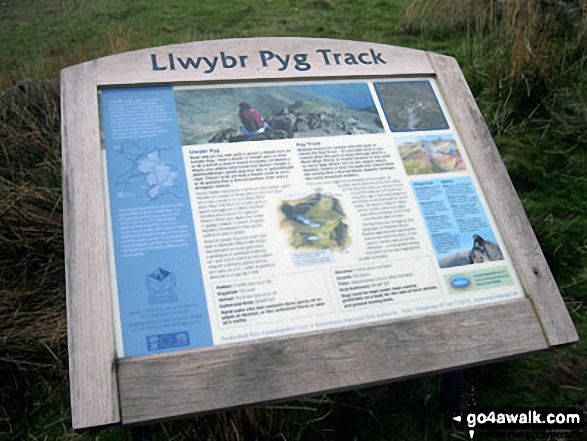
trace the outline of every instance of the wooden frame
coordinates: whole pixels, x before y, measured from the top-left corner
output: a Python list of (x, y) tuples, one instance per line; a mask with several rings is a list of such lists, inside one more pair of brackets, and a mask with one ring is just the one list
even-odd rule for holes
[[(73, 426), (79, 428), (119, 423), (130, 424), (322, 392), (339, 390), (492, 361), (577, 341), (578, 337), (564, 303), (497, 150), (456, 60), (439, 54), (372, 43), (322, 39), (278, 38), (208, 41), (148, 49), (98, 59), (62, 70), (62, 110), (64, 214), (70, 377)], [(446, 312), (326, 331), (147, 356), (116, 359), (114, 319), (107, 240), (106, 196), (104, 191), (99, 126), (97, 89), (104, 86), (212, 82), (396, 77), (423, 76), (435, 78), (461, 137), (525, 291), (526, 298)], [(390, 63), (352, 66), (322, 64), (306, 71), (272, 69), (252, 60), (248, 69), (216, 69), (210, 72), (166, 68), (154, 71), (153, 58), (164, 61), (171, 53), (183, 56), (214, 56), (221, 52), (251, 54), (264, 50), (312, 54), (322, 49), (345, 52), (379, 51)]]

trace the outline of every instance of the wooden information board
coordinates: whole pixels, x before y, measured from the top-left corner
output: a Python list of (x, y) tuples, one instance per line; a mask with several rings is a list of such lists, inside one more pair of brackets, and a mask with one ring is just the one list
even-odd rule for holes
[(138, 423), (373, 384), (488, 362), (577, 341), (576, 331), (494, 143), (455, 59), (440, 54), (366, 42), (295, 38), (262, 38), (198, 42), (148, 49), (98, 59), (62, 70), (62, 107), (64, 219), (72, 417), (74, 427)]

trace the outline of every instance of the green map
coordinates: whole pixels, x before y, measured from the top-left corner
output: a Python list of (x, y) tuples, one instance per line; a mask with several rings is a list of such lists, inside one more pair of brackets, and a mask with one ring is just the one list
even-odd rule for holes
[(281, 201), (280, 211), (283, 216), (282, 226), (289, 231), (289, 244), (295, 249), (329, 249), (335, 251), (341, 250), (349, 246), (351, 241), (348, 232), (348, 226), (345, 222), (346, 218), (338, 199), (331, 196), (316, 193), (300, 199)]

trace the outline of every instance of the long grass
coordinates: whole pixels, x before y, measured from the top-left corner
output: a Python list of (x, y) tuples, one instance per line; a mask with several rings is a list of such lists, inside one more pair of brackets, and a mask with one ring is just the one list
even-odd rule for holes
[(556, 129), (564, 136), (584, 135), (585, 123), (587, 78), (584, 73), (587, 62), (587, 0), (581, 0), (414, 0), (408, 7), (399, 26), (401, 32), (421, 34), (430, 38), (446, 36), (456, 31), (462, 35), (461, 61), (465, 65), (467, 77), (477, 99), (484, 108), (484, 115), (493, 132), (498, 135), (514, 124), (536, 119), (553, 120), (558, 123)]
[[(456, 55), (486, 118), (582, 339), (587, 337), (587, 90), (586, 56), (587, 0), (414, 0), (410, 2), (321, 0), (238, 0), (217, 5), (179, 0), (164, 2), (106, 0), (42, 2), (8, 0), (0, 8), (0, 121), (0, 439), (130, 439), (130, 430), (119, 428), (73, 433), (69, 413), (61, 202), (59, 88), (57, 81), (23, 80), (28, 77), (55, 78), (60, 68), (95, 57), (145, 47), (200, 39), (274, 35), (293, 35), (352, 39), (404, 45)], [(230, 411), (151, 426), (155, 440), (442, 440), (467, 439), (467, 433), (443, 419), (439, 406), (439, 377), (431, 376), (385, 386), (262, 407)], [(473, 400), (482, 405), (584, 406), (587, 395), (587, 344), (582, 342), (571, 347), (466, 371), (464, 405)]]
[(47, 400), (40, 398), (62, 393), (67, 376), (66, 355), (66, 322), (64, 305), (62, 228), (61, 211), (59, 87), (58, 81), (27, 81), (0, 93), (0, 129), (1, 149), (0, 186), (2, 193), (0, 200), (0, 269), (2, 276), (0, 291), (0, 388), (2, 419), (14, 431), (14, 411), (25, 411), (32, 417), (44, 413)]

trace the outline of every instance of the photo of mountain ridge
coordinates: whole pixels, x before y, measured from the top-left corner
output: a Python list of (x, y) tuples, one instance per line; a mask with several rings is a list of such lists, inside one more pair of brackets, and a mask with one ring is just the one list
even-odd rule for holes
[[(383, 133), (383, 126), (380, 120), (368, 87), (366, 83), (338, 83), (330, 84), (294, 85), (212, 88), (176, 88), (174, 92), (182, 145), (247, 141), (257, 141), (269, 139), (318, 137), (378, 133)], [(268, 128), (259, 134), (249, 135), (242, 130), (243, 123), (239, 118), (239, 107), (240, 103), (246, 103), (259, 112)]]

